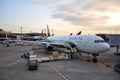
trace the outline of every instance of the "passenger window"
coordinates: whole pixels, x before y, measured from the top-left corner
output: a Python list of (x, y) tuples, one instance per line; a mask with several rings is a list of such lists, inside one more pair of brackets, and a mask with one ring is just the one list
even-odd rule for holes
[(106, 41), (102, 40), (96, 40), (93, 42), (98, 43), (102, 43)]
[(96, 43), (99, 43), (99, 41), (97, 40), (93, 41)]

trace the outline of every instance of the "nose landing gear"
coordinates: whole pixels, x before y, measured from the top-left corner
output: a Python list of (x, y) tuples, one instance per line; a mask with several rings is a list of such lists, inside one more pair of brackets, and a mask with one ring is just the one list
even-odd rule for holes
[(99, 55), (98, 54), (94, 54), (92, 55), (93, 57), (92, 61), (95, 63), (97, 63), (97, 57), (95, 57)]

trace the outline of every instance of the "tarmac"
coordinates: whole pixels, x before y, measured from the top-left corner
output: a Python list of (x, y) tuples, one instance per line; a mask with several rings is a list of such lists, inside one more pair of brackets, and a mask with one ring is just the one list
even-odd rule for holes
[[(30, 46), (25, 45), (25, 46), (20, 45), (18, 46), (12, 45), (9, 47), (5, 47), (4, 45), (0, 45), (0, 80), (120, 80), (120, 73), (115, 72), (113, 68), (114, 66), (120, 58), (120, 56), (115, 56), (114, 54), (115, 50), (116, 49), (112, 48), (108, 51), (102, 54), (102, 53), (97, 57), (98, 59), (98, 63), (87, 62), (85, 59), (86, 57), (86, 55), (82, 55), (82, 57), (78, 57), (74, 59), (67, 60), (63, 60), (47, 62), (39, 63), (38, 70), (29, 71), (28, 68), (27, 64), (27, 60), (23, 58), (21, 58), (21, 55), (24, 53), (26, 53), (31, 50), (33, 46), (28, 45)], [(38, 50), (34, 50), (35, 54), (41, 56), (46, 52), (42, 49)], [(108, 64), (111, 66), (106, 67), (106, 64)]]

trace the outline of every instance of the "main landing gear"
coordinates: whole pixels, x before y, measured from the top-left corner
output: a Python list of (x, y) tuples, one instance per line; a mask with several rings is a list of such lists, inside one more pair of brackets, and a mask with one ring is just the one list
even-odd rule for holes
[(99, 55), (98, 54), (94, 54), (92, 55), (93, 57), (92, 61), (95, 63), (97, 63), (97, 57), (95, 57)]

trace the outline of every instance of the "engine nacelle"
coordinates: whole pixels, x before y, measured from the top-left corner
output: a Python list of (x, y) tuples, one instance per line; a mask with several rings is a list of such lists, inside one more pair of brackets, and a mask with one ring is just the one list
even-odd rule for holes
[(53, 49), (53, 48), (50, 44), (46, 44), (45, 49), (48, 51), (52, 51)]

